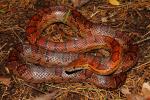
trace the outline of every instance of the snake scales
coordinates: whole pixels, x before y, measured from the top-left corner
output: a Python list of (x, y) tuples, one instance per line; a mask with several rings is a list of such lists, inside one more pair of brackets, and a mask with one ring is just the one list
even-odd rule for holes
[[(31, 43), (26, 43), (17, 45), (14, 50), (10, 53), (9, 58), (7, 63), (7, 67), (15, 73), (15, 74), (29, 82), (37, 83), (49, 81), (56, 83), (69, 82), (90, 82), (94, 84), (99, 87), (108, 89), (112, 88), (113, 89), (118, 87), (122, 85), (127, 77), (125, 72), (135, 65), (138, 59), (138, 51), (137, 53), (138, 47), (132, 44), (132, 40), (127, 36), (125, 34), (114, 31), (112, 28), (92, 22), (88, 20), (80, 13), (74, 9), (69, 8), (65, 6), (54, 6), (56, 7), (45, 8), (40, 10), (32, 17), (27, 26), (26, 32), (27, 40)], [(63, 42), (54, 42), (48, 40), (47, 36), (42, 36), (42, 33), (47, 26), (57, 22), (61, 22), (71, 27), (76, 27), (80, 33), (85, 33), (86, 35), (82, 38), (77, 38), (77, 40), (70, 40)], [(100, 61), (99, 56), (94, 56), (90, 54), (86, 54), (84, 53), (93, 49), (107, 49), (110, 53), (109, 59)]]

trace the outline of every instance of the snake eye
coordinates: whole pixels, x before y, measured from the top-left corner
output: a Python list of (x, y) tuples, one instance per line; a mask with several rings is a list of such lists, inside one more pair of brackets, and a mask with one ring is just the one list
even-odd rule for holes
[(75, 70), (69, 71), (65, 71), (65, 73), (69, 75), (82, 71), (84, 69), (77, 69)]

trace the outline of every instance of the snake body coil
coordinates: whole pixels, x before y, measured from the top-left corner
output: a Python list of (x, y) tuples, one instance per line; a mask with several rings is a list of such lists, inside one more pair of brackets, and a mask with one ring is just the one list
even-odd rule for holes
[[(49, 81), (57, 83), (64, 82), (91, 82), (100, 87), (108, 89), (109, 88), (116, 88), (126, 80), (126, 76), (125, 72), (135, 65), (138, 59), (138, 51), (137, 53), (138, 47), (135, 45), (133, 45), (131, 39), (124, 34), (115, 31), (109, 27), (98, 24), (93, 23), (88, 20), (77, 11), (64, 6), (57, 6), (43, 9), (38, 11), (36, 15), (33, 16), (28, 24), (26, 31), (28, 41), (32, 44), (23, 44), (20, 48), (15, 50), (11, 53), (8, 61), (7, 66), (14, 71), (17, 75), (26, 80), (30, 82), (42, 82)], [(49, 40), (46, 36), (42, 36), (43, 31), (50, 25), (57, 22), (61, 22), (71, 27), (76, 27), (78, 32), (86, 34), (84, 38), (79, 38), (76, 40), (69, 40), (65, 42), (53, 42)], [(107, 49), (110, 53), (109, 60), (106, 60), (99, 62), (99, 58), (91, 55), (86, 55), (83, 53), (89, 51), (93, 49)], [(18, 61), (20, 57), (23, 61)], [(30, 62), (25, 64), (25, 61)], [(40, 67), (45, 66), (47, 67)], [(19, 50), (19, 55), (18, 53)]]
[(10, 53), (7, 65), (8, 68), (13, 71), (14, 74), (28, 82), (37, 83), (45, 82), (50, 81), (54, 83), (61, 83), (78, 82), (89, 82), (95, 84), (97, 87), (101, 88), (110, 89), (114, 89), (119, 87), (125, 82), (126, 78), (126, 73), (121, 73), (114, 75), (104, 76), (98, 75), (88, 70), (73, 69), (75, 70), (68, 72), (64, 70), (66, 70), (64, 67), (58, 66), (43, 67), (37, 64), (27, 63), (21, 58), (20, 57), (17, 50), (14, 50)]

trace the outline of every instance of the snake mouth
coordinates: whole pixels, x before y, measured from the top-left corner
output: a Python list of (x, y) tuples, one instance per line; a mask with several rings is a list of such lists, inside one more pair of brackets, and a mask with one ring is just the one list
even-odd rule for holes
[(80, 72), (84, 69), (75, 69), (77, 70), (72, 70), (66, 71), (64, 72), (69, 75)]

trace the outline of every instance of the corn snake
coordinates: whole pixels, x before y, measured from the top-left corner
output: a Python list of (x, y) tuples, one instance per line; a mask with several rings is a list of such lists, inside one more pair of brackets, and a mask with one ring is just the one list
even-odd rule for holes
[[(37, 46), (41, 48), (45, 48), (43, 52), (40, 56), (40, 58), (45, 60), (37, 60), (39, 53), (38, 51), (32, 52), (33, 48), (27, 53), (22, 53), (26, 60), (36, 63), (42, 62), (39, 64), (41, 65), (23, 64), (18, 61), (18, 57), (13, 57), (17, 59), (14, 62), (10, 60), (7, 65), (11, 67), (12, 65), (16, 66), (18, 70), (14, 72), (16, 73), (24, 79), (31, 82), (35, 80), (37, 82), (50, 81), (58, 83), (61, 82), (66, 82), (67, 80), (71, 80), (74, 82), (83, 81), (92, 82), (98, 86), (104, 88), (117, 88), (119, 84), (124, 82), (127, 73), (122, 73), (131, 68), (136, 63), (138, 58), (137, 55), (137, 50), (138, 50), (137, 46), (132, 44), (128, 38), (130, 37), (118, 35), (115, 31), (108, 27), (93, 23), (89, 21), (78, 12), (75, 9), (71, 10), (66, 7), (62, 6), (55, 6), (57, 7), (52, 7), (40, 10), (37, 14), (33, 16), (28, 24), (27, 31), (27, 38), (30, 43)], [(111, 56), (109, 60), (102, 63), (102, 64), (98, 62), (97, 58), (89, 56), (83, 57), (81, 56), (77, 59), (73, 59), (66, 63), (69, 68), (79, 68), (84, 69), (83, 72), (79, 70), (80, 73), (70, 78), (66, 78), (67, 75), (65, 71), (62, 67), (52, 67), (52, 63), (56, 62), (48, 60), (45, 55), (48, 50), (51, 54), (53, 50), (58, 53), (54, 56), (59, 58), (58, 54), (66, 55), (70, 53), (69, 57), (75, 57), (72, 55), (78, 55), (75, 53), (81, 53), (92, 49), (103, 49), (107, 48), (110, 49)], [(47, 40), (47, 37), (41, 36), (42, 32), (46, 26), (52, 24), (56, 22), (62, 22), (71, 27), (77, 27), (80, 32), (86, 33), (86, 36), (77, 40), (73, 40), (61, 43), (57, 43)], [(71, 16), (67, 16), (67, 20), (64, 22), (64, 16), (69, 12), (71, 12)], [(43, 68), (39, 67), (40, 65), (49, 66), (49, 68)], [(54, 72), (57, 72), (56, 70), (61, 70), (60, 72), (58, 71), (58, 75)], [(44, 76), (40, 79), (41, 74)], [(11, 59), (15, 53), (9, 58)], [(44, 64), (48, 61), (48, 65)], [(22, 50), (27, 51), (27, 48)], [(35, 75), (32, 73), (39, 73)], [(102, 75), (107, 75), (109, 76), (100, 76)], [(25, 47), (30, 45), (24, 45)], [(53, 73), (53, 76), (49, 75)], [(55, 77), (55, 75), (58, 76), (60, 77)], [(60, 65), (62, 65), (63, 60)], [(24, 69), (25, 71), (27, 73), (24, 73)], [(45, 73), (46, 74), (42, 74), (42, 72)], [(59, 65), (57, 62), (56, 65)], [(112, 75), (109, 74), (115, 73)], [(65, 75), (63, 74), (61, 73), (65, 73)], [(106, 81), (103, 83), (101, 82)]]
[[(99, 48), (109, 48), (111, 51), (111, 56), (109, 61), (103, 64), (107, 65), (104, 67), (108, 67), (108, 70), (99, 70), (93, 67), (90, 67), (95, 73), (103, 75), (107, 75), (113, 73), (117, 68), (120, 62), (121, 62), (123, 49), (127, 46), (129, 46), (126, 48), (134, 48), (132, 53), (135, 55), (135, 60), (137, 55), (134, 51), (138, 50), (137, 49), (137, 47), (132, 45), (128, 40), (128, 36), (124, 39), (116, 35), (116, 34), (111, 28), (90, 22), (91, 21), (86, 20), (86, 18), (80, 14), (80, 13), (75, 10), (70, 11), (70, 8), (68, 11), (68, 8), (63, 6), (56, 6), (48, 9), (45, 9), (39, 12), (37, 15), (33, 16), (28, 25), (27, 30), (27, 37), (31, 44), (33, 44), (36, 42), (37, 45), (47, 49), (51, 51), (64, 52), (82, 52), (82, 50), (87, 51), (91, 48), (94, 49)], [(80, 32), (87, 33), (86, 35), (87, 36), (82, 39), (75, 40), (64, 42), (57, 43), (50, 41), (48, 41), (46, 37), (39, 37), (44, 29), (43, 28), (44, 26), (45, 28), (48, 23), (48, 25), (57, 22), (63, 22), (64, 20), (64, 18), (68, 12), (72, 12), (71, 13), (70, 17), (69, 15), (65, 23), (70, 26), (74, 27), (75, 25), (79, 30)]]
[[(88, 82), (93, 84), (100, 88), (109, 89), (115, 89), (119, 87), (125, 82), (126, 78), (126, 73), (121, 73), (123, 72), (114, 75), (104, 76), (99, 75), (94, 73), (89, 70), (85, 69), (78, 69), (76, 68), (71, 71), (72, 70), (66, 70), (65, 67), (59, 66), (51, 65), (48, 67), (44, 67), (39, 64), (35, 64), (25, 61), (27, 60), (22, 58), (20, 53), (17, 52), (22, 52), (20, 48), (18, 50), (18, 46), (17, 44), (17, 49), (13, 49), (10, 53), (9, 58), (7, 62), (7, 68), (13, 72), (14, 74), (28, 82), (34, 83), (38, 83), (47, 82), (49, 81), (53, 83), (64, 83), (81, 82)], [(29, 46), (29, 44), (24, 44), (24, 46)], [(26, 52), (26, 49), (22, 49), (25, 50)], [(66, 54), (68, 55), (67, 52)], [(66, 57), (65, 59), (67, 59)]]

